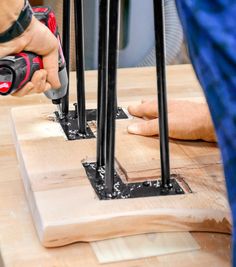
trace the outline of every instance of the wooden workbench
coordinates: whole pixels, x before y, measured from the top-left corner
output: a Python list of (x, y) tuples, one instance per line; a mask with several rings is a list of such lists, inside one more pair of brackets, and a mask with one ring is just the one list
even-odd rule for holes
[[(98, 266), (97, 261), (91, 249), (89, 244), (75, 244), (63, 248), (51, 249), (46, 249), (41, 246), (37, 238), (31, 219), (25, 197), (12, 140), (10, 128), (10, 108), (14, 106), (48, 103), (48, 100), (43, 96), (30, 96), (23, 99), (19, 99), (10, 97), (4, 98), (0, 98), (0, 165), (1, 169), (0, 174), (0, 247), (3, 260), (6, 266), (94, 266)], [(193, 235), (198, 242), (202, 249), (198, 251), (152, 258), (147, 259), (107, 265), (108, 266), (174, 266), (216, 266), (230, 266), (230, 236), (217, 234), (195, 233)], [(143, 69), (121, 70), (119, 82), (119, 98), (123, 106), (133, 102), (137, 102), (144, 98), (148, 99), (155, 97), (155, 69), (150, 68)], [(188, 98), (198, 99), (202, 98), (202, 94), (198, 84), (195, 79), (190, 66), (176, 66), (170, 67), (168, 72), (169, 88), (169, 95), (173, 98)], [(89, 72), (87, 75), (87, 98), (90, 103), (94, 101), (96, 89), (96, 72)], [(75, 92), (71, 93), (71, 101), (75, 100)], [(128, 87), (132, 83), (132, 90)], [(75, 75), (72, 75), (73, 83)]]

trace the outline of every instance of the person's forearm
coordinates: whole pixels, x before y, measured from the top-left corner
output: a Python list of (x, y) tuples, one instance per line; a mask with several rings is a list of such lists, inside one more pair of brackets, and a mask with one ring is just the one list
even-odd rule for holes
[(0, 33), (1, 33), (5, 31), (17, 20), (22, 9), (24, 5), (24, 0), (1, 0), (0, 7)]

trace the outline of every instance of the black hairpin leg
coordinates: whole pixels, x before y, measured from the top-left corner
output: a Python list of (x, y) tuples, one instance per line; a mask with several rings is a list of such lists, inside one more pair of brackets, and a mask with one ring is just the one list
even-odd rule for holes
[(86, 135), (86, 129), (87, 123), (86, 119), (85, 88), (84, 66), (84, 31), (83, 10), (83, 0), (74, 0), (75, 20), (75, 31), (76, 53), (76, 66), (77, 88), (77, 108), (78, 118), (79, 134), (84, 135)]
[[(98, 142), (97, 163), (93, 162), (87, 162), (83, 163), (86, 172), (89, 180), (95, 191), (99, 199), (103, 200), (112, 199), (120, 199), (145, 197), (184, 194), (185, 192), (181, 187), (185, 187), (186, 192), (191, 193), (191, 188), (186, 189), (186, 184), (183, 178), (178, 175), (173, 175), (170, 180), (168, 130), (166, 92), (165, 61), (164, 32), (163, 9), (163, 0), (154, 1), (155, 24), (156, 46), (158, 89), (158, 96), (160, 123), (160, 136), (161, 158), (162, 177), (161, 181), (148, 181), (137, 183), (124, 183), (117, 172), (115, 174), (115, 119), (117, 110), (116, 105), (117, 51), (118, 27), (118, 22), (119, 0), (100, 0), (100, 20), (99, 43), (99, 63), (98, 108), (99, 110), (98, 117)], [(105, 130), (105, 157), (102, 157), (99, 149), (104, 149), (104, 146), (101, 146), (101, 141), (104, 136), (101, 127)], [(108, 14), (104, 11), (109, 7), (109, 18), (108, 29), (103, 27), (106, 23)], [(107, 36), (106, 32), (109, 28), (108, 45), (108, 62), (107, 59)], [(105, 168), (96, 168), (96, 166), (100, 167), (104, 165), (102, 161), (100, 161), (105, 158)], [(103, 110), (102, 108), (105, 103), (107, 107)]]
[[(64, 0), (63, 3), (63, 45), (62, 43), (64, 55), (67, 65), (68, 81), (69, 79), (70, 73), (69, 69), (70, 71), (70, 0)], [(69, 108), (69, 82), (68, 84), (67, 93), (65, 97), (62, 100), (62, 112), (65, 116), (68, 114)]]
[(118, 31), (118, 22), (119, 4), (120, 0), (110, 0), (109, 21), (109, 34), (108, 57), (108, 88), (107, 103), (106, 126), (106, 153), (105, 160), (106, 158), (105, 167), (105, 183), (106, 189), (108, 194), (112, 194), (114, 187), (114, 175), (115, 167), (114, 169), (115, 153), (115, 134), (116, 126), (115, 128), (116, 108), (116, 87), (117, 65), (117, 53)]
[(105, 165), (105, 135), (106, 105), (108, 78), (108, 17), (109, 19), (108, 12), (108, 0), (100, 0), (99, 11), (99, 36), (98, 67), (98, 93), (97, 100), (98, 98), (97, 105), (97, 168), (101, 167)]
[(169, 152), (168, 129), (167, 105), (166, 86), (166, 77), (165, 54), (165, 32), (164, 9), (164, 0), (154, 0), (154, 15), (155, 29), (156, 51), (156, 58), (157, 76), (158, 98), (159, 120), (160, 151), (161, 155), (161, 164), (162, 182), (162, 186), (164, 190), (168, 190), (171, 186), (170, 181), (170, 173)]

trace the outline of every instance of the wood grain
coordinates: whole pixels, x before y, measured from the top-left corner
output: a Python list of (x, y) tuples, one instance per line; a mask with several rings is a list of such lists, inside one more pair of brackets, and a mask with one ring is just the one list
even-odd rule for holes
[[(57, 123), (48, 119), (54, 110), (52, 106), (44, 106), (17, 108), (12, 110), (12, 117), (15, 141), (22, 175), (37, 231), (42, 244), (47, 247), (61, 246), (78, 241), (91, 241), (142, 233), (174, 231), (206, 231), (230, 233), (230, 216), (224, 187), (218, 188), (218, 183), (224, 184), (221, 168), (218, 168), (218, 176), (216, 184), (216, 177), (208, 174), (209, 168), (218, 166), (220, 162), (218, 148), (214, 145), (198, 142), (181, 142), (171, 141), (171, 158), (172, 172), (182, 176), (194, 193), (184, 195), (108, 201), (100, 201), (96, 196), (87, 178), (81, 162), (87, 159), (94, 160), (96, 153), (95, 149), (96, 143), (95, 139), (89, 140), (67, 141)], [(157, 179), (160, 175), (158, 139), (131, 135), (127, 133), (127, 125), (136, 119), (130, 120), (121, 120), (117, 122), (117, 148), (116, 158), (128, 181), (144, 179)]]
[(192, 238), (191, 234), (187, 233), (178, 233), (175, 232), (171, 233), (153, 233), (149, 234), (132, 236), (123, 238), (112, 239), (101, 241), (92, 242), (91, 245), (95, 253), (98, 260), (100, 264), (115, 262), (131, 260), (157, 256), (175, 253), (181, 253), (200, 249), (200, 248), (196, 241)]
[[(49, 267), (53, 266), (62, 267), (86, 266), (91, 267), (96, 267), (100, 266), (89, 244), (85, 243), (80, 243), (58, 248), (45, 249), (38, 240), (26, 199), (21, 177), (11, 135), (11, 131), (10, 108), (15, 107), (49, 104), (49, 101), (42, 95), (32, 95), (23, 98), (5, 97), (0, 98), (0, 214), (0, 240), (1, 252), (5, 267)], [(167, 267), (165, 266), (185, 267), (194, 266), (192, 267), (212, 266), (229, 267), (231, 259), (231, 239), (230, 235), (210, 233), (206, 233), (192, 232), (193, 236), (199, 244), (201, 248), (200, 250), (178, 254), (128, 261), (117, 263), (106, 264), (107, 267), (131, 267), (135, 266), (140, 267)], [(125, 69), (119, 70), (119, 100), (122, 105), (126, 106), (131, 103), (137, 103), (142, 99), (152, 99), (155, 95), (155, 68), (140, 68), (136, 69)], [(168, 75), (168, 94), (170, 98), (176, 98), (198, 100), (202, 100), (202, 92), (189, 64), (188, 65), (172, 66), (167, 67)], [(88, 106), (94, 103), (96, 95), (96, 72), (92, 71), (86, 73), (86, 81), (87, 83), (86, 94)], [(204, 170), (210, 175), (214, 176), (217, 181), (222, 179), (221, 165), (215, 169), (213, 165)], [(71, 73), (71, 103), (76, 100), (75, 79), (75, 74)], [(218, 187), (221, 192), (221, 184), (218, 182)]]

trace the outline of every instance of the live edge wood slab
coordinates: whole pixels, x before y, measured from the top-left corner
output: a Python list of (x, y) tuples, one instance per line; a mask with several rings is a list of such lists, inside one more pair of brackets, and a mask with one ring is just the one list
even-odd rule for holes
[[(38, 106), (17, 108), (12, 110), (12, 124), (17, 152), (26, 193), (40, 241), (45, 247), (52, 247), (61, 246), (78, 241), (90, 241), (141, 233), (175, 231), (200, 231), (230, 233), (230, 215), (227, 202), (218, 148), (214, 144), (199, 142), (186, 142), (170, 141), (172, 173), (180, 174), (194, 192), (183, 195), (122, 200), (102, 201), (98, 200), (88, 180), (81, 164), (82, 160), (94, 160), (96, 143), (95, 139), (91, 140), (67, 141), (62, 131), (57, 123), (49, 119), (54, 110), (53, 106), (42, 105)], [(155, 179), (160, 175), (158, 142), (157, 138), (149, 138), (130, 135), (126, 132), (127, 125), (136, 119), (121, 121), (117, 121), (117, 133), (116, 153), (117, 165), (122, 171), (127, 182), (146, 179)], [(131, 84), (127, 78), (127, 87), (136, 89), (138, 84)], [(188, 98), (188, 94), (181, 94), (180, 98)], [(145, 91), (145, 85), (141, 83), (141, 90)], [(124, 101), (120, 104), (125, 107), (128, 103)], [(90, 102), (88, 107), (94, 107), (94, 103)]]

